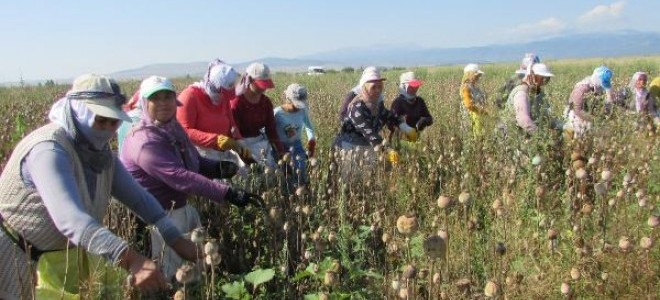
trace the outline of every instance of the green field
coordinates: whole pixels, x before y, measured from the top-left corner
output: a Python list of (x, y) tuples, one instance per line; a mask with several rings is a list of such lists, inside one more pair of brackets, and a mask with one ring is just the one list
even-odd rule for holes
[[(483, 140), (475, 140), (462, 116), (459, 89), (463, 65), (412, 69), (425, 82), (419, 93), (426, 101), (435, 121), (415, 145), (401, 150), (402, 163), (390, 168), (386, 163), (376, 165), (374, 173), (342, 180), (337, 174), (340, 156), (330, 151), (330, 145), (340, 127), (337, 114), (343, 95), (357, 83), (361, 72), (333, 72), (320, 76), (278, 73), (274, 77), (276, 88), (268, 94), (276, 105), (283, 103), (283, 90), (293, 81), (309, 87), (311, 116), (319, 139), (317, 159), (310, 168), (311, 186), (296, 195), (286, 196), (277, 188), (261, 188), (267, 204), (266, 211), (250, 208), (243, 210), (218, 206), (201, 199), (192, 199), (211, 235), (219, 243), (222, 261), (217, 269), (209, 269), (200, 282), (185, 287), (189, 299), (225, 298), (256, 299), (375, 299), (405, 297), (412, 299), (481, 299), (496, 286), (495, 299), (558, 299), (570, 296), (579, 299), (659, 299), (660, 253), (657, 243), (659, 229), (649, 226), (651, 216), (660, 216), (659, 128), (634, 127), (636, 117), (619, 109), (609, 116), (596, 116), (593, 130), (582, 140), (565, 140), (544, 129), (530, 140), (514, 135), (504, 138), (493, 131), (500, 111), (492, 104), (497, 90), (518, 67), (517, 63), (480, 65), (485, 74), (479, 83), (488, 96), (487, 134)], [(67, 85), (0, 88), (0, 109), (4, 117), (0, 138), (0, 162), (4, 163), (21, 137), (47, 121), (48, 109), (58, 95), (65, 93)], [(647, 71), (652, 79), (660, 74), (660, 56), (546, 61), (555, 76), (545, 89), (554, 116), (559, 118), (574, 84), (603, 63), (614, 71), (614, 89), (627, 85), (634, 71)], [(113, 207), (105, 222), (118, 234), (132, 240), (133, 230), (124, 210)], [(396, 94), (398, 77), (404, 68), (385, 71), (387, 107)], [(415, 216), (416, 230), (404, 235), (397, 228), (397, 219), (405, 215)], [(125, 94), (132, 95), (140, 82), (121, 82)], [(90, 298), (112, 297), (98, 287), (89, 290)], [(453, 206), (438, 207), (439, 196), (449, 197)], [(175, 79), (179, 91), (195, 79)], [(605, 170), (614, 175), (608, 182), (601, 179)], [(587, 173), (583, 179), (574, 175), (580, 167)], [(561, 293), (563, 283), (570, 289), (569, 296)], [(264, 175), (281, 181), (279, 173)], [(537, 166), (531, 162), (536, 155), (542, 160)], [(256, 187), (256, 180), (240, 184)], [(646, 237), (653, 243), (646, 248)]]

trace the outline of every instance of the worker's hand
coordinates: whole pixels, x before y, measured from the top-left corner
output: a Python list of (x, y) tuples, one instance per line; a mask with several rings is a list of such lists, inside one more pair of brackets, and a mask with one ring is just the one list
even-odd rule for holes
[(307, 145), (307, 149), (309, 153), (309, 157), (313, 157), (315, 153), (316, 142), (315, 139), (312, 139), (308, 141)]
[(188, 261), (192, 262), (196, 262), (204, 257), (203, 249), (191, 241), (183, 237), (178, 237), (170, 247), (182, 258)]
[(217, 145), (219, 149), (223, 151), (232, 150), (236, 148), (237, 144), (235, 140), (227, 136), (223, 135), (218, 135), (217, 140)]
[(228, 190), (226, 194), (225, 199), (234, 205), (239, 207), (243, 207), (249, 204), (259, 207), (264, 207), (263, 199), (259, 195), (251, 193), (239, 188), (233, 188), (233, 187)]
[(418, 137), (417, 130), (414, 128), (410, 126), (405, 122), (403, 122), (399, 124), (399, 128), (401, 132), (405, 135), (407, 141), (416, 142)]
[(127, 270), (130, 274), (129, 284), (137, 288), (143, 293), (152, 294), (167, 289), (168, 287), (167, 281), (163, 274), (154, 262), (131, 249), (127, 249), (123, 254), (119, 264), (123, 268)]

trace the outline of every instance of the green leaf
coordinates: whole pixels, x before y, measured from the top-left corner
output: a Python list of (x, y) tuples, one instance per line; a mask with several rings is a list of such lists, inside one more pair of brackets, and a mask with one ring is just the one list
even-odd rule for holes
[(304, 300), (316, 300), (320, 299), (320, 297), (318, 293), (314, 293), (316, 294), (307, 294), (304, 296)]
[(424, 255), (423, 243), (424, 241), (424, 236), (420, 234), (416, 236), (410, 240), (410, 247), (411, 255), (414, 257), (423, 257)]
[(258, 286), (273, 279), (275, 272), (273, 269), (259, 269), (249, 273), (245, 276), (245, 280), (253, 285), (256, 290), (257, 285)]
[(228, 298), (240, 300), (244, 298), (248, 293), (247, 289), (245, 288), (244, 283), (243, 281), (235, 281), (230, 283), (224, 284), (221, 288)]

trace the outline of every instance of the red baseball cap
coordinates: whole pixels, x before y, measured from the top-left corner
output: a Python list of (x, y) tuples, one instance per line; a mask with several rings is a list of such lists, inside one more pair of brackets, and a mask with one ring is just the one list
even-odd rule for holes
[(271, 78), (271, 74), (270, 70), (268, 66), (262, 63), (252, 63), (247, 67), (246, 71), (247, 75), (253, 79), (254, 84), (258, 87), (263, 90), (274, 88), (274, 84)]

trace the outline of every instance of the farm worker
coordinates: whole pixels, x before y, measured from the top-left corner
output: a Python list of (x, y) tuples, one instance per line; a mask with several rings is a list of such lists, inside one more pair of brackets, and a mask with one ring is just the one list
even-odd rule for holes
[[(184, 130), (175, 117), (177, 108), (176, 90), (171, 81), (163, 77), (151, 76), (143, 81), (140, 86), (140, 106), (143, 107), (140, 121), (136, 123), (126, 137), (120, 158), (122, 163), (135, 180), (158, 200), (161, 208), (165, 209), (177, 228), (188, 238), (193, 230), (202, 226), (197, 210), (187, 203), (187, 197), (192, 194), (202, 196), (218, 203), (226, 201), (240, 207), (250, 204), (261, 204), (260, 197), (212, 179), (228, 177), (225, 170), (232, 167), (230, 162), (222, 162), (201, 157)], [(166, 239), (156, 230), (150, 230), (152, 257), (161, 263), (163, 272), (167, 279), (171, 279), (183, 261), (175, 252), (163, 248)]]
[(118, 153), (122, 153), (121, 152), (123, 141), (126, 135), (130, 130), (134, 123), (135, 123), (140, 119), (141, 109), (138, 104), (138, 100), (140, 96), (138, 91), (124, 104), (121, 109), (129, 116), (130, 120), (121, 122), (122, 123), (117, 131), (117, 137)]
[[(344, 97), (342, 101), (342, 105), (340, 107), (339, 116), (339, 120), (341, 123), (346, 116), (348, 111), (348, 106), (351, 101), (360, 93), (362, 88), (359, 83), (349, 91)], [(362, 75), (373, 72), (377, 68), (374, 66), (369, 66), (364, 69)], [(382, 92), (378, 101), (384, 101), (384, 95)]]
[(185, 88), (178, 97), (181, 104), (177, 109), (176, 118), (190, 138), (202, 156), (210, 159), (234, 162), (239, 166), (240, 170), (245, 171), (245, 161), (251, 161), (250, 151), (246, 148), (241, 146), (237, 141), (243, 137), (233, 117), (230, 107), (230, 101), (234, 96), (236, 83), (239, 79), (240, 75), (235, 69), (220, 60), (216, 59), (209, 63), (208, 68), (202, 80), (194, 83)]
[(79, 279), (67, 277), (74, 272), (64, 272), (76, 268), (84, 274), (95, 270), (84, 270), (91, 262), (79, 258), (77, 266), (67, 266), (66, 259), (56, 259), (70, 252), (97, 255), (133, 274), (132, 284), (145, 292), (154, 292), (168, 287), (165, 278), (154, 262), (131, 249), (127, 243), (101, 224), (112, 197), (128, 207), (149, 224), (154, 224), (168, 245), (186, 260), (195, 261), (200, 253), (194, 244), (185, 239), (152, 195), (138, 185), (111, 151), (108, 143), (123, 120), (130, 120), (120, 107), (125, 100), (116, 82), (108, 77), (89, 74), (75, 78), (71, 90), (54, 104), (49, 113), (50, 123), (37, 129), (22, 139), (14, 149), (0, 177), (0, 254), (0, 299), (33, 299), (35, 290), (35, 267), (38, 261), (53, 258), (54, 264), (49, 266), (50, 272), (38, 274), (51, 279), (50, 284), (67, 282), (64, 292), (77, 293)]
[(464, 108), (471, 120), (472, 130), (474, 137), (483, 135), (482, 116), (486, 114), (485, 109), (485, 95), (481, 89), (477, 85), (478, 81), (484, 73), (477, 64), (470, 63), (464, 67), (463, 76), (460, 89), (460, 94)]
[[(273, 168), (277, 168), (277, 160), (284, 155), (285, 149), (277, 133), (275, 120), (273, 112), (273, 105), (270, 98), (264, 94), (266, 90), (274, 88), (274, 84), (271, 78), (270, 68), (266, 65), (262, 63), (252, 63), (247, 68), (239, 84), (236, 89), (236, 96), (231, 100), (230, 105), (233, 116), (238, 128), (244, 137), (239, 143), (244, 147), (249, 149), (252, 155), (252, 159), (266, 166)], [(273, 148), (275, 151), (275, 156), (273, 153)]]
[[(390, 109), (396, 118), (403, 121), (402, 124), (403, 129), (399, 128), (399, 135), (405, 140), (411, 142), (416, 142), (418, 138), (418, 134), (433, 123), (433, 118), (430, 113), (423, 98), (417, 95), (419, 89), (423, 82), (416, 77), (413, 71), (401, 73), (399, 80), (399, 93), (392, 103)], [(405, 134), (402, 130), (408, 128), (414, 128), (415, 132), (408, 130), (409, 134)], [(397, 130), (394, 127), (390, 127), (392, 134)]]
[(593, 73), (577, 83), (574, 87), (568, 100), (568, 104), (565, 113), (566, 122), (563, 129), (569, 134), (577, 135), (581, 135), (591, 128), (593, 120), (593, 116), (587, 111), (592, 109), (594, 103), (589, 104), (588, 102), (604, 95), (605, 111), (608, 112), (610, 107), (613, 102), (613, 96), (611, 90), (611, 81), (613, 74), (611, 70), (605, 66), (601, 66), (594, 69)]
[[(293, 165), (293, 178), (295, 178), (293, 186), (303, 185), (307, 183), (306, 168), (307, 152), (311, 158), (315, 154), (316, 140), (313, 125), (309, 116), (308, 95), (306, 87), (296, 83), (288, 86), (284, 93), (285, 97), (285, 103), (274, 109), (274, 114), (276, 125), (278, 135), (284, 146), (289, 151)], [(301, 138), (303, 128), (305, 130), (307, 138), (306, 151), (302, 144)]]
[(504, 108), (506, 102), (511, 91), (517, 86), (521, 84), (527, 72), (528, 67), (534, 64), (541, 62), (539, 56), (533, 53), (526, 53), (523, 58), (519, 67), (515, 72), (505, 83), (500, 89), (496, 103), (499, 108)]
[[(648, 74), (640, 71), (633, 74), (630, 83), (625, 87), (619, 90), (615, 98), (615, 103), (622, 106), (627, 107), (638, 114), (643, 118), (650, 118), (651, 120), (657, 116), (657, 109), (655, 99), (647, 85), (648, 81)], [(656, 85), (654, 89), (658, 89), (658, 86)]]
[(549, 107), (543, 96), (542, 87), (548, 83), (550, 78), (554, 76), (546, 65), (542, 63), (537, 63), (529, 67), (526, 75), (523, 79), (522, 83), (514, 88), (509, 95), (506, 106), (505, 113), (505, 119), (510, 120), (506, 123), (511, 124), (515, 123), (517, 127), (521, 129), (527, 134), (533, 134), (537, 129), (540, 121), (549, 116)]
[(660, 110), (657, 105), (660, 105), (660, 76), (653, 78), (650, 84), (649, 88), (649, 92), (650, 96), (649, 103), (651, 105), (655, 108), (655, 115), (652, 114), (653, 109), (649, 106), (648, 109), (649, 116), (653, 116), (655, 125), (660, 125)]
[[(382, 77), (379, 69), (373, 67), (368, 69), (362, 75), (360, 81), (361, 90), (349, 103), (346, 117), (343, 119), (340, 131), (334, 142), (335, 147), (342, 150), (353, 150), (361, 146), (363, 150), (372, 151), (377, 146), (381, 145), (383, 141), (380, 131), (385, 126), (400, 126), (402, 132), (410, 137), (417, 134), (416, 129), (411, 127), (404, 121), (400, 121), (392, 112), (385, 108), (384, 104), (380, 100), (384, 85), (383, 83), (386, 79)], [(399, 158), (397, 151), (389, 149), (388, 154), (388, 160), (393, 163), (397, 163)], [(376, 155), (372, 155), (367, 159), (374, 159)]]

